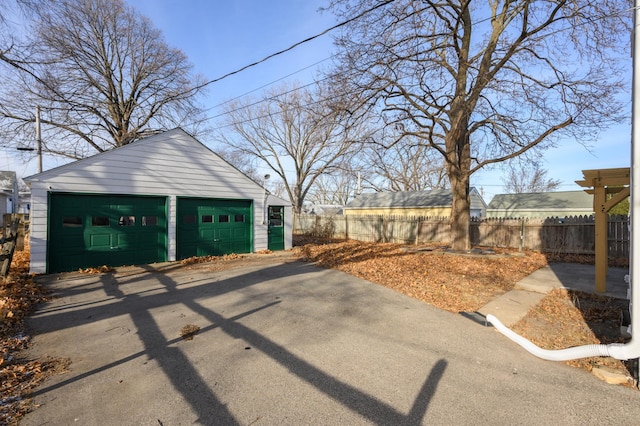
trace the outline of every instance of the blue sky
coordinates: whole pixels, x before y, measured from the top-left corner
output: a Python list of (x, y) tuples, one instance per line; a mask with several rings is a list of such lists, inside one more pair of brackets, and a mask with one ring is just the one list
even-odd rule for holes
[[(335, 24), (335, 19), (329, 13), (321, 14), (317, 11), (323, 3), (303, 0), (242, 1), (154, 0), (128, 0), (130, 4), (152, 20), (156, 27), (162, 30), (169, 45), (180, 48), (195, 66), (196, 72), (203, 74), (208, 79), (214, 79), (285, 48), (312, 35), (319, 33)], [(333, 43), (328, 35), (302, 45), (293, 50), (210, 86), (206, 104), (212, 106), (260, 87), (330, 57)], [(311, 82), (315, 68), (291, 76), (303, 82)]]
[[(197, 71), (207, 79), (214, 79), (323, 31), (337, 23), (330, 13), (319, 14), (318, 10), (327, 1), (297, 0), (201, 0), (128, 0), (130, 4), (147, 17), (162, 31), (168, 44), (181, 49), (189, 58)], [(206, 106), (211, 109), (206, 115), (213, 116), (220, 112), (219, 106), (222, 102), (255, 90), (254, 97), (261, 92), (260, 88), (294, 73), (288, 80), (296, 79), (304, 84), (313, 80), (316, 67), (312, 65), (324, 60), (321, 65), (328, 66), (333, 47), (331, 38), (328, 34), (259, 65), (211, 85), (205, 100)], [(559, 190), (581, 190), (573, 181), (581, 179), (583, 169), (628, 167), (630, 162), (630, 124), (625, 124), (603, 131), (597, 142), (588, 150), (574, 140), (566, 140), (557, 148), (547, 151), (544, 156), (543, 167), (548, 170), (548, 177), (563, 181)], [(472, 185), (482, 190), (487, 204), (495, 194), (503, 192), (502, 171), (481, 171), (472, 177)], [(20, 176), (27, 176), (36, 172), (36, 160), (25, 162), (13, 153), (5, 152), (0, 159), (0, 167), (17, 171)], [(45, 169), (59, 164), (45, 158)], [(631, 61), (629, 57), (628, 70), (620, 70), (630, 75)], [(297, 72), (307, 67), (311, 67), (305, 71)]]

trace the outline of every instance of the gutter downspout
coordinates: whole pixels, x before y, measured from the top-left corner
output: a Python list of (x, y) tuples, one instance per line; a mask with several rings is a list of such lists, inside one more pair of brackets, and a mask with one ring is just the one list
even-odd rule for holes
[(634, 29), (632, 46), (633, 66), (632, 89), (632, 130), (631, 153), (631, 177), (630, 181), (631, 193), (630, 205), (631, 211), (630, 281), (631, 297), (630, 305), (631, 317), (630, 331), (633, 337), (627, 344), (587, 345), (559, 350), (544, 350), (511, 330), (503, 324), (494, 316), (489, 314), (486, 318), (497, 330), (532, 354), (546, 360), (557, 361), (564, 361), (595, 356), (609, 356), (621, 360), (640, 358), (640, 288), (636, 289), (634, 284), (640, 283), (640, 263), (635, 255), (635, 251), (640, 249), (640, 186), (640, 168), (636, 167), (640, 162), (640, 143), (640, 116), (638, 108), (640, 108), (640, 32), (637, 27), (640, 22), (640, 0), (635, 0), (634, 15)]

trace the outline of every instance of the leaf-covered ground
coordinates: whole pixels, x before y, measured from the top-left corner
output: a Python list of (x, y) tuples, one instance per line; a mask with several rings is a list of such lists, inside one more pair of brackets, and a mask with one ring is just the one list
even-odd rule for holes
[(27, 250), (15, 252), (10, 270), (9, 276), (5, 278), (0, 277), (0, 424), (14, 425), (31, 409), (31, 402), (27, 395), (40, 383), (47, 377), (65, 369), (68, 362), (67, 360), (49, 358), (45, 359), (30, 359), (24, 356), (24, 352), (31, 338), (25, 331), (24, 322), (26, 318), (35, 308), (37, 304), (46, 300), (48, 296), (45, 289), (35, 284), (32, 276), (28, 274), (29, 263), (28, 246)]
[[(547, 349), (562, 349), (570, 347), (595, 344), (625, 343), (628, 339), (622, 336), (620, 332), (620, 320), (623, 309), (627, 309), (627, 301), (588, 293), (554, 289), (520, 321), (512, 327), (514, 331), (526, 337), (538, 346)], [(628, 376), (629, 380), (624, 385), (633, 386), (633, 361), (622, 361), (607, 357), (592, 357), (569, 361), (566, 364), (590, 371), (597, 367)]]
[(353, 241), (346, 241), (327, 244), (307, 244), (298, 248), (302, 257), (323, 267), (337, 269), (384, 286), (394, 289), (442, 309), (454, 312), (468, 312), (477, 310), (496, 297), (512, 289), (518, 281), (547, 264), (546, 257), (539, 253), (531, 252), (522, 253), (494, 250), (495, 254), (461, 255), (450, 253), (438, 246), (424, 246), (418, 247), (387, 243), (368, 243)]
[[(327, 243), (311, 239), (299, 239), (297, 250), (301, 258), (323, 267), (336, 269), (393, 289), (442, 309), (454, 312), (469, 312), (476, 311), (494, 298), (514, 288), (515, 284), (526, 276), (552, 262), (594, 263), (593, 256), (552, 256), (534, 252), (518, 252), (495, 249), (492, 255), (464, 255), (449, 253), (441, 246), (417, 247), (398, 244), (367, 243), (354, 241), (336, 241)], [(621, 342), (619, 322), (627, 301), (591, 294), (561, 290), (553, 290), (512, 329), (545, 349), (558, 349), (590, 344)], [(604, 367), (631, 377), (631, 364), (610, 358), (588, 358), (567, 363), (591, 371), (595, 366)], [(610, 266), (625, 266), (624, 261), (616, 260)]]

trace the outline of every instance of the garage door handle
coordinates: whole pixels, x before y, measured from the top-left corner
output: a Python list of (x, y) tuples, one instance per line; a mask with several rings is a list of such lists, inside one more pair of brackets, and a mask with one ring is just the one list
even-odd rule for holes
[(121, 249), (118, 247), (110, 247), (111, 250), (117, 249)]
[(213, 239), (213, 242), (218, 242), (222, 240), (219, 239)]

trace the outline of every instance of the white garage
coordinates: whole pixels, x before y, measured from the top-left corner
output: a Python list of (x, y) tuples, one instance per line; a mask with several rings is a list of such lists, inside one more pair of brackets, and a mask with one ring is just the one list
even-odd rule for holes
[(266, 249), (279, 250), (292, 248), (292, 212), (291, 203), (266, 193), (263, 187), (236, 169), (183, 130), (178, 128), (139, 140), (123, 147), (31, 176), (24, 180), (31, 186), (31, 271), (35, 273), (53, 273), (103, 265), (116, 266), (178, 260), (193, 256), (216, 255), (231, 253), (248, 253)]

